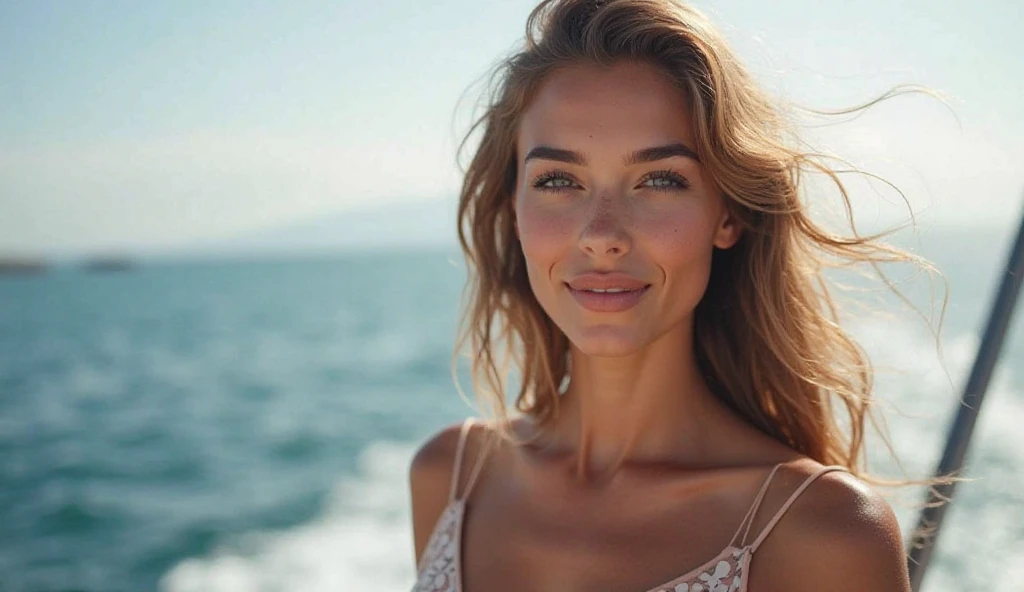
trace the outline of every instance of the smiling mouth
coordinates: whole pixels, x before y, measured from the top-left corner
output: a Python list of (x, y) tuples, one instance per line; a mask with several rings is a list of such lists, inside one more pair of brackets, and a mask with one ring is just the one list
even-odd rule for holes
[(567, 283), (565, 285), (574, 299), (585, 309), (595, 312), (622, 312), (635, 307), (649, 290), (652, 285), (648, 284), (638, 288), (598, 288), (576, 289)]

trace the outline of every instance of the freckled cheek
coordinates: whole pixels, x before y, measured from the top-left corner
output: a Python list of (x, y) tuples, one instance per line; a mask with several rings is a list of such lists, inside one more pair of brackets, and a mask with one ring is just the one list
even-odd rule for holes
[(555, 211), (524, 208), (517, 212), (520, 242), (527, 264), (527, 271), (531, 288), (541, 305), (550, 315), (553, 311), (558, 293), (555, 283), (562, 268), (560, 262), (564, 261), (572, 245), (573, 238), (572, 219)]
[(667, 267), (674, 267), (691, 265), (710, 256), (711, 248), (711, 239), (706, 228), (691, 216), (662, 216), (649, 218), (642, 222), (643, 232), (647, 249)]
[(574, 235), (573, 220), (570, 216), (556, 211), (524, 208), (517, 213), (520, 242), (528, 262), (532, 266), (549, 268), (565, 255), (567, 249), (571, 247)]
[(676, 314), (688, 314), (704, 294), (710, 272), (713, 247), (711, 232), (707, 224), (695, 216), (666, 216), (658, 220), (652, 222), (647, 226), (646, 239), (646, 250), (666, 273), (666, 287), (670, 293), (666, 296)]

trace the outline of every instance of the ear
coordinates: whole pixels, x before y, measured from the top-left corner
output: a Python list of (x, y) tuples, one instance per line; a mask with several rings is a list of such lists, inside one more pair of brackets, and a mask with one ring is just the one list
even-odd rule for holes
[(731, 212), (730, 208), (726, 207), (716, 229), (713, 243), (716, 248), (723, 249), (728, 249), (735, 245), (741, 236), (742, 232), (738, 219)]

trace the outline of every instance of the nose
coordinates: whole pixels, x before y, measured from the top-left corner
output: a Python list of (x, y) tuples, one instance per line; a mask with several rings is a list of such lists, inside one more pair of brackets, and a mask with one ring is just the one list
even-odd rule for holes
[(624, 217), (617, 206), (615, 197), (603, 197), (596, 200), (589, 209), (580, 234), (579, 243), (580, 249), (590, 255), (600, 257), (606, 256), (621, 257), (630, 251), (632, 239), (626, 228)]

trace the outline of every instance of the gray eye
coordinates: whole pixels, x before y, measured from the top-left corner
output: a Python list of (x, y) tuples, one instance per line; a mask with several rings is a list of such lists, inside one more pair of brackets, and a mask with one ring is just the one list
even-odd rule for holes
[(660, 171), (651, 174), (644, 179), (641, 186), (657, 190), (680, 190), (688, 188), (689, 184), (685, 178), (671, 171)]
[(647, 180), (646, 184), (647, 182), (651, 186), (661, 188), (665, 188), (673, 186), (674, 181), (670, 179), (663, 177), (655, 177)]
[(569, 187), (573, 184), (569, 179), (561, 178), (553, 178), (545, 182), (544, 185), (548, 187), (559, 188)]

